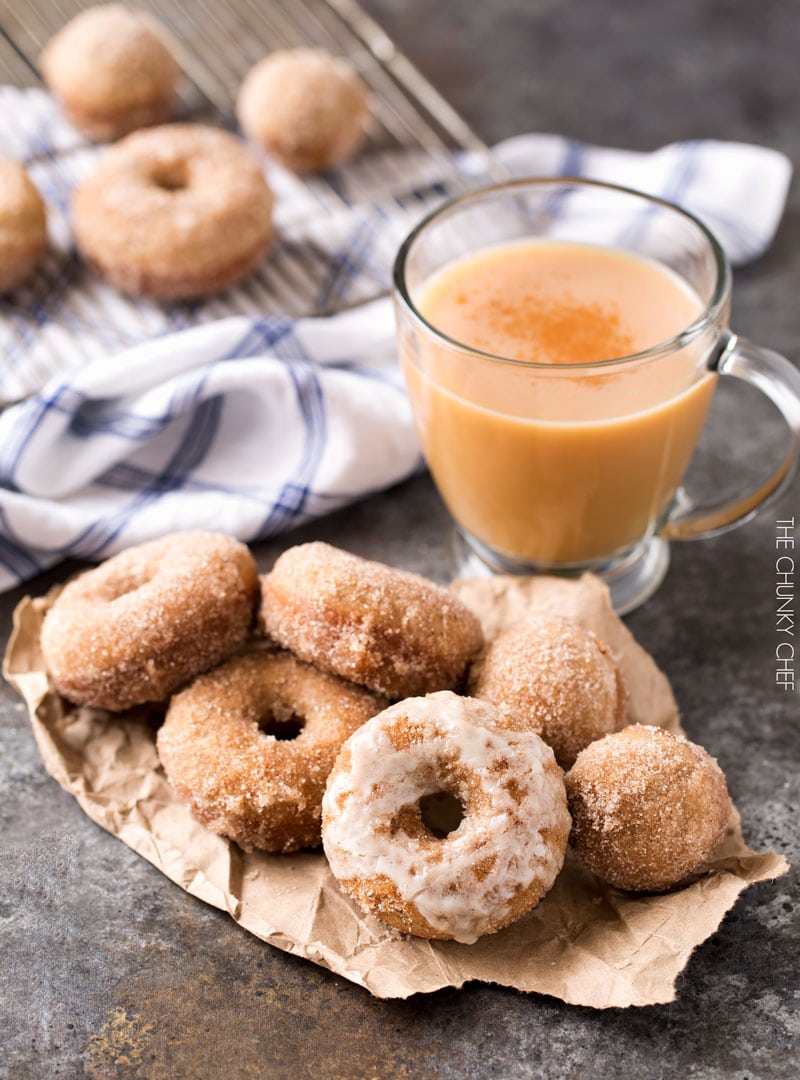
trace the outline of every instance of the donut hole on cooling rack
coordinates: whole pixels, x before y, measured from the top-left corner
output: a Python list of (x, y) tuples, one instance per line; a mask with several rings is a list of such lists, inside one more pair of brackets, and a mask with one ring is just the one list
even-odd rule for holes
[(175, 161), (164, 161), (156, 163), (150, 175), (151, 182), (159, 189), (169, 193), (179, 192), (186, 189), (189, 185), (189, 177), (186, 162), (182, 160)]
[(301, 734), (305, 727), (306, 721), (303, 717), (290, 710), (283, 710), (274, 707), (265, 713), (258, 723), (259, 730), (263, 735), (272, 737), (279, 741), (293, 741)]

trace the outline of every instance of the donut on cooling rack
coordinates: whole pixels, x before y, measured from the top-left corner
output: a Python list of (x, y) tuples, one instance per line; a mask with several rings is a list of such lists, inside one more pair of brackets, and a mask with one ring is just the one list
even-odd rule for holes
[(215, 832), (235, 840), (246, 849), (258, 848), (274, 852), (288, 852), (320, 844), (321, 803), (327, 777), (344, 740), (384, 706), (386, 702), (365, 690), (301, 662), (287, 653), (259, 653), (236, 657), (199, 678), (171, 700), (167, 716), (157, 736), (158, 751), (169, 782), (189, 804), (196, 818)]
[(503, 630), (490, 644), (470, 673), (470, 693), (506, 708), (515, 720), (531, 727), (551, 746), (561, 767), (568, 770), (584, 746), (625, 725), (627, 694), (621, 671), (606, 645), (591, 632), (568, 620), (545, 617)]
[(37, 266), (47, 247), (47, 223), (45, 205), (38, 191), (22, 166), (11, 160), (0, 158), (0, 294), (8, 292), (23, 284)]
[(354, 153), (363, 140), (370, 110), (368, 89), (346, 61), (332, 56), (320, 49), (300, 48), (273, 52), (250, 70), (241, 87), (237, 104), (237, 114), (243, 131), (289, 170), (301, 174), (322, 171), (336, 166)]
[(260, 624), (268, 636), (306, 661), (395, 699), (445, 689), (454, 689), (460, 684), (469, 662), (483, 645), (479, 619), (451, 594), (422, 577), (360, 558), (319, 541), (290, 548), (279, 557), (270, 573), (263, 578)]
[(565, 780), (573, 823), (571, 844), (586, 866), (602, 879), (620, 889), (635, 891), (663, 891), (702, 869), (724, 835), (731, 808), (724, 775), (715, 760), (699, 746), (655, 726), (633, 725), (593, 743), (581, 752)]
[(67, 116), (74, 125), (99, 140), (115, 139), (137, 128), (163, 122), (173, 113), (180, 68), (163, 39), (164, 32), (152, 17), (117, 3), (89, 8), (76, 16), (48, 42), (41, 56), (41, 68), (46, 83), (59, 98)]
[(72, 702), (117, 711), (148, 702), (159, 702), (191, 678), (231, 655), (244, 641), (252, 622), (258, 585), (257, 569), (248, 549), (237, 540), (215, 533), (193, 531), (177, 533), (128, 549), (66, 585), (45, 616), (41, 637), (44, 659), (57, 690)]
[(80, 252), (112, 285), (125, 292), (169, 300), (198, 297), (227, 288), (254, 270), (263, 258), (272, 236), (272, 195), (257, 161), (240, 141), (224, 131), (203, 126), (175, 124), (133, 133), (110, 150), (97, 169), (75, 192), (72, 205), (73, 229)]
[[(331, 773), (323, 802), (323, 845), (333, 873), (342, 887), (362, 908), (397, 929), (421, 937), (474, 942), (478, 937), (501, 929), (531, 910), (551, 887), (563, 864), (570, 824), (562, 773), (551, 750), (534, 732), (504, 729), (492, 704), (441, 692), (400, 702), (370, 720), (346, 741)], [(448, 799), (458, 812), (445, 820)], [(440, 817), (433, 815), (437, 799)]]

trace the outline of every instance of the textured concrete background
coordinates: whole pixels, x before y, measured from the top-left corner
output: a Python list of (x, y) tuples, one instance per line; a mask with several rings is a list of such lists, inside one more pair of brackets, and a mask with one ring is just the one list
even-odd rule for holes
[[(679, 1001), (669, 1006), (599, 1013), (479, 984), (400, 1003), (381, 1002), (330, 974), (261, 944), (219, 913), (186, 896), (133, 853), (95, 827), (43, 771), (16, 695), (3, 686), (0, 704), (0, 989), (2, 1003), (0, 1076), (128, 1078), (303, 1077), (328, 1078), (688, 1077), (715, 1080), (795, 1077), (798, 1053), (798, 876), (754, 888), (738, 903), (717, 934), (694, 955), (679, 983)], [(505, 0), (476, 4), (447, 0), (367, 0), (366, 6), (489, 142), (525, 130), (558, 131), (605, 144), (647, 149), (675, 139), (703, 136), (750, 140), (778, 147), (800, 162), (800, 23), (793, 0), (675, 0), (671, 3)], [(751, 525), (716, 540), (675, 547), (670, 575), (659, 594), (627, 622), (672, 679), (688, 732), (720, 758), (753, 846), (774, 846), (798, 866), (798, 697), (774, 689), (774, 537), (776, 517), (800, 516), (798, 485)], [(447, 518), (428, 480), (422, 478), (259, 550), (264, 568), (289, 543), (315, 536), (445, 580)], [(800, 354), (800, 201), (795, 188), (778, 239), (765, 259), (736, 275), (734, 321), (738, 330), (795, 358)], [(729, 473), (765, 464), (756, 438), (780, 438), (770, 413), (744, 394), (744, 418), (733, 424), (730, 394), (717, 411), (716, 434), (737, 431), (737, 454), (724, 453), (698, 472), (700, 481), (726, 482)], [(0, 600), (4, 628), (20, 592)], [(36, 593), (68, 573), (66, 567), (31, 586)]]

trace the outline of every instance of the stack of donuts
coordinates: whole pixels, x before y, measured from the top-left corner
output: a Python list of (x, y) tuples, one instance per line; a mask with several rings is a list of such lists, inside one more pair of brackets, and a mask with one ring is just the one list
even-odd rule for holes
[(611, 885), (636, 892), (669, 889), (704, 868), (726, 829), (730, 806), (723, 773), (705, 750), (660, 728), (626, 724), (626, 689), (618, 663), (604, 642), (572, 621), (545, 617), (507, 629), (486, 645), (476, 616), (447, 591), (424, 579), (316, 542), (288, 549), (263, 578), (244, 544), (217, 533), (186, 532), (129, 549), (70, 582), (56, 598), (43, 621), (42, 650), (54, 687), (73, 703), (117, 712), (149, 703), (164, 703), (165, 719), (157, 734), (158, 753), (169, 783), (204, 825), (246, 848), (286, 853), (323, 844), (332, 873), (362, 909), (401, 931), (423, 937), (472, 942), (528, 913), (552, 886), (564, 862), (567, 840), (588, 868)]
[[(251, 273), (261, 263), (273, 236), (273, 196), (257, 157), (236, 136), (204, 125), (165, 123), (175, 112), (181, 69), (167, 31), (149, 14), (113, 3), (89, 8), (67, 23), (48, 43), (41, 56), (42, 74), (70, 122), (95, 140), (121, 140), (74, 193), (71, 210), (74, 239), (87, 264), (120, 291), (167, 301), (200, 297), (227, 288)], [(355, 152), (363, 141), (370, 112), (368, 89), (347, 62), (316, 48), (273, 51), (249, 72), (241, 87), (236, 108), (241, 128), (252, 144), (288, 170), (303, 174), (334, 168)], [(46, 250), (46, 207), (38, 191), (20, 164), (0, 159), (0, 293), (12, 291), (27, 281)]]

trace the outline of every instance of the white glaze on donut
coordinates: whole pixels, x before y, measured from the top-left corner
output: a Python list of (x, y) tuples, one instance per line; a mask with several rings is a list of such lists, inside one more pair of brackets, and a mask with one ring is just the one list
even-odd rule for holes
[[(412, 905), (437, 935), (469, 943), (519, 917), (514, 902), (535, 884), (529, 909), (550, 888), (562, 865), (570, 822), (562, 777), (549, 747), (533, 732), (503, 730), (494, 706), (445, 691), (397, 703), (377, 716), (351, 736), (331, 776), (323, 802), (323, 843), (334, 876), (363, 901), (363, 891), (347, 884), (372, 879), (389, 879), (403, 903)], [(461, 825), (443, 839), (426, 838), (398, 823), (403, 813), (419, 816), (418, 803), (421, 797), (446, 789), (465, 806)]]

